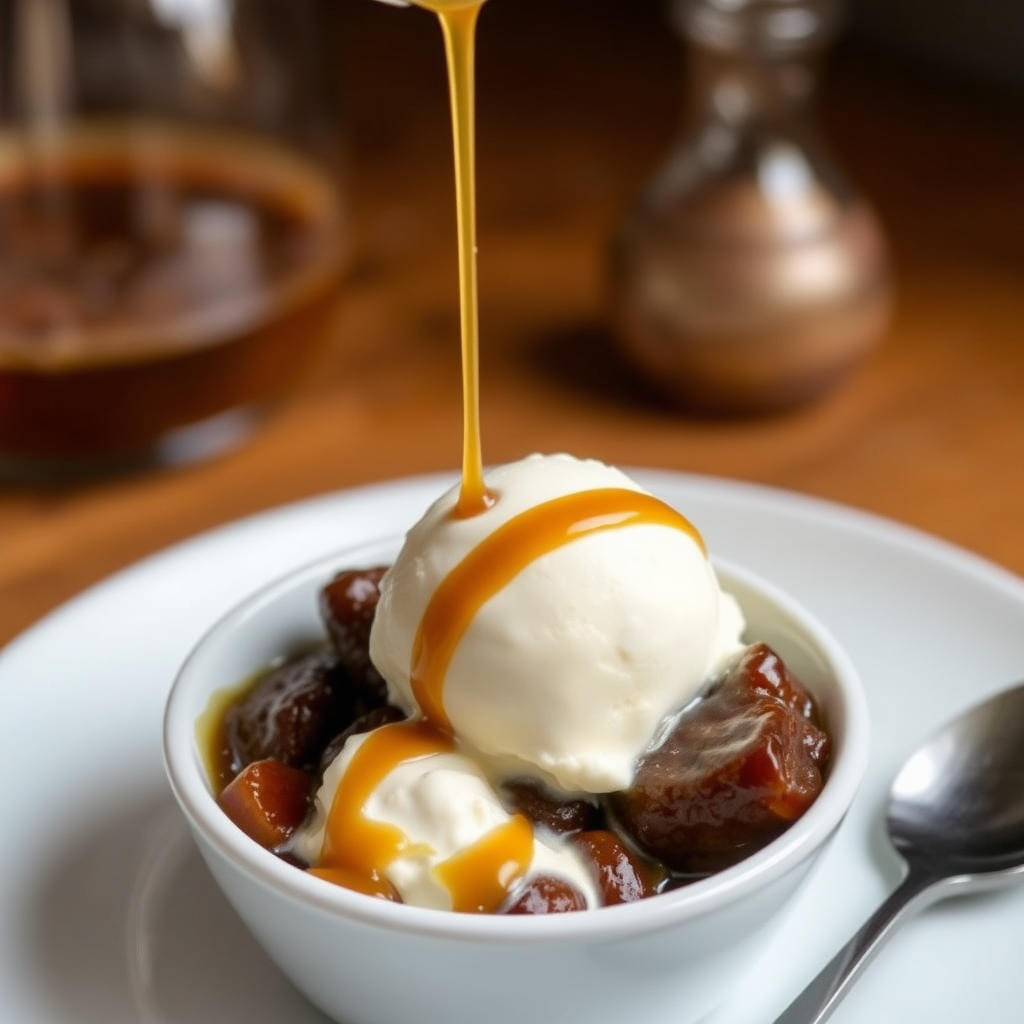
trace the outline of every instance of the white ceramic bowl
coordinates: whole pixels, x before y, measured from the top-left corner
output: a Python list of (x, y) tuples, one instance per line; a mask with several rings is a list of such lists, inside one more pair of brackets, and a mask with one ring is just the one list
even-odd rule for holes
[(317, 614), (316, 592), (338, 569), (385, 564), (395, 557), (400, 541), (388, 540), (340, 552), (292, 574), (257, 593), (223, 618), (202, 638), (182, 668), (169, 697), (164, 724), (164, 754), (171, 786), (211, 872), (242, 919), (278, 966), (311, 1001), (344, 1024), (398, 1024), (428, 1018), (452, 1024), (562, 1024), (580, 1020), (592, 1024), (686, 1024), (699, 1019), (721, 1002), (767, 943), (790, 898), (843, 819), (865, 770), (869, 742), (866, 702), (854, 667), (829, 633), (810, 613), (772, 586), (733, 566), (716, 564), (724, 586), (739, 599), (748, 621), (748, 638), (770, 642), (821, 702), (834, 740), (834, 756), (828, 780), (815, 804), (783, 836), (736, 866), (684, 888), (631, 904), (567, 914), (540, 916), (488, 916), (421, 909), (375, 899), (326, 883), (282, 862), (246, 837), (219, 809), (209, 787), (196, 737), (196, 723), (213, 692), (241, 681), (273, 659), (324, 635)]

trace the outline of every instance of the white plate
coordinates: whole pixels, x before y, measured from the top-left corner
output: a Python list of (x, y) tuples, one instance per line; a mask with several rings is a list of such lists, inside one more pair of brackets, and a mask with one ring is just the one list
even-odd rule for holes
[[(393, 534), (406, 528), (452, 478), (428, 477), (340, 493), (270, 512), (198, 537), (116, 575), (55, 612), (0, 653), (0, 1020), (10, 1024), (232, 1024), (321, 1024), (325, 1019), (301, 999), (253, 944), (210, 881), (174, 809), (162, 772), (159, 728), (165, 694), (190, 645), (215, 617), (260, 584), (305, 561), (362, 539)], [(774, 950), (712, 1019), (715, 1024), (767, 1024), (897, 882), (900, 866), (883, 839), (881, 819), (888, 782), (906, 752), (953, 712), (1024, 677), (1024, 581), (980, 559), (904, 527), (831, 504), (751, 485), (654, 471), (637, 471), (635, 476), (698, 523), (712, 551), (775, 580), (829, 623), (864, 675), (873, 717), (873, 754), (866, 782), (834, 845), (788, 916)], [(897, 934), (833, 1016), (836, 1024), (869, 1021), (1018, 1022), (1024, 1001), (1020, 953), (1024, 932), (1024, 886), (997, 894), (951, 900), (926, 911)]]

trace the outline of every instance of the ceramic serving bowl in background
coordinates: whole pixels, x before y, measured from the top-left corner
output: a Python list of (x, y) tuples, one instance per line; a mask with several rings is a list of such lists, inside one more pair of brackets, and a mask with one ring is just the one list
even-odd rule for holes
[(291, 574), (245, 600), (202, 637), (177, 676), (168, 701), (164, 725), (164, 757), (170, 783), (204, 859), (235, 910), (278, 966), (313, 1003), (344, 1024), (393, 1024), (429, 1016), (450, 1024), (545, 1024), (551, 1022), (686, 1024), (700, 1019), (722, 1001), (768, 943), (786, 906), (846, 814), (866, 766), (869, 740), (866, 701), (854, 667), (825, 627), (809, 612), (773, 586), (734, 566), (715, 563), (724, 587), (738, 598), (748, 622), (746, 638), (770, 643), (819, 700), (834, 741), (833, 763), (823, 790), (807, 813), (779, 838), (739, 864), (688, 886), (634, 903), (572, 913), (537, 916), (476, 915), (418, 908), (377, 899), (327, 883), (282, 861), (247, 837), (218, 807), (207, 776), (196, 726), (214, 693), (237, 684), (280, 656), (306, 649), (325, 635), (317, 611), (317, 592), (338, 570), (387, 564), (398, 554), (400, 538), (343, 550)]

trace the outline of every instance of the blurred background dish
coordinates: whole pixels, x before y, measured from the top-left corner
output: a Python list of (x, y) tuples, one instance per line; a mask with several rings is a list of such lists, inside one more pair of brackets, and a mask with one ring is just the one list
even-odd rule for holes
[(252, 0), (6, 0), (2, 5), (0, 127), (0, 465), (7, 473), (52, 477), (126, 465), (186, 461), (220, 450), (240, 439), (266, 407), (286, 395), (317, 353), (332, 309), (345, 256), (338, 94), (312, 0), (278, 4)]

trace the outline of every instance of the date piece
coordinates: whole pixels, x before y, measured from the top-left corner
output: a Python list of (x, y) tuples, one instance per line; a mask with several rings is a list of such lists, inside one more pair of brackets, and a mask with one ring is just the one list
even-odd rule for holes
[(369, 654), (369, 636), (380, 593), (380, 582), (386, 571), (386, 566), (367, 569), (355, 569), (339, 572), (321, 591), (319, 597), (319, 611), (339, 661), (349, 676), (352, 683), (366, 704), (365, 710), (386, 702), (386, 684), (371, 662)]
[(505, 780), (501, 788), (509, 809), (523, 813), (533, 824), (540, 825), (557, 834), (568, 834), (598, 827), (603, 816), (599, 806), (587, 800), (558, 795), (529, 779)]
[(221, 791), (217, 802), (230, 819), (244, 832), (266, 849), (273, 850), (285, 842), (304, 821), (308, 812), (314, 782), (307, 774), (276, 760), (268, 759), (250, 763)]
[(225, 732), (234, 773), (253, 762), (270, 758), (311, 774), (318, 770), (322, 750), (331, 739), (350, 724), (354, 717), (351, 689), (347, 677), (332, 654), (320, 652), (295, 658), (269, 671), (235, 704), (230, 707), (225, 717)]
[(609, 805), (620, 827), (642, 850), (678, 873), (707, 873), (731, 866), (777, 837), (806, 811), (821, 790), (830, 755), (830, 737), (818, 726), (819, 717), (812, 698), (768, 645), (761, 643), (750, 646), (713, 686), (707, 695), (684, 713), (661, 745), (641, 758), (631, 787), (609, 797)]
[(570, 840), (591, 863), (604, 906), (632, 902), (655, 894), (665, 879), (666, 873), (663, 868), (635, 852), (615, 832), (605, 829), (579, 832)]
[(499, 913), (517, 915), (529, 915), (570, 912), (586, 910), (586, 901), (582, 893), (573, 885), (564, 879), (546, 875), (538, 875), (527, 882), (513, 893), (508, 902), (500, 909)]

